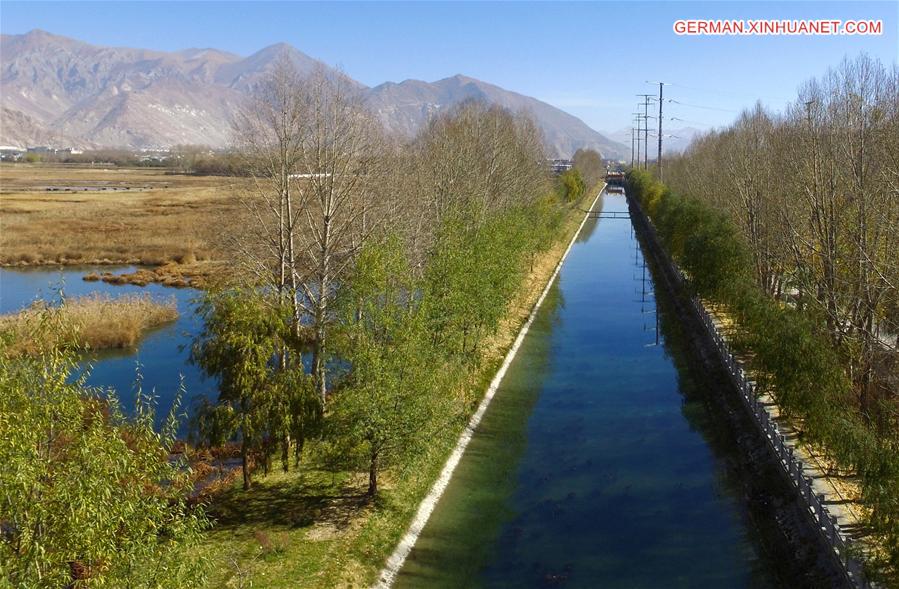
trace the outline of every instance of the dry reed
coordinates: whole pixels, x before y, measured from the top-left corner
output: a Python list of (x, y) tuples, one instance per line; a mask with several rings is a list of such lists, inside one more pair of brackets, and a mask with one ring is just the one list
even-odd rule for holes
[(5, 334), (10, 342), (6, 352), (12, 354), (37, 354), (47, 345), (46, 330), (41, 328), (50, 317), (54, 319), (52, 336), (59, 342), (70, 343), (83, 350), (98, 350), (134, 347), (147, 331), (178, 319), (178, 312), (174, 299), (163, 301), (155, 300), (148, 295), (127, 295), (114, 298), (99, 293), (66, 300), (62, 305), (52, 306), (42, 301), (37, 301), (28, 308), (14, 314), (0, 315), (0, 334)]

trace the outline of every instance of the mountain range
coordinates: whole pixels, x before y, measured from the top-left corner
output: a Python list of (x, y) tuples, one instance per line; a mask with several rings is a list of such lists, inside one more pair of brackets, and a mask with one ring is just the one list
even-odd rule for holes
[[(274, 44), (246, 57), (211, 48), (166, 52), (143, 49), (102, 47), (36, 30), (22, 35), (0, 35), (0, 144), (16, 146), (47, 145), (89, 148), (124, 147), (139, 149), (163, 148), (179, 144), (198, 144), (221, 148), (229, 144), (231, 115), (283, 54), (292, 61), (301, 75), (326, 65), (285, 43)], [(458, 75), (434, 82), (408, 80), (398, 83), (388, 82), (371, 88), (354, 81), (369, 107), (389, 130), (409, 137), (438, 112), (468, 99), (478, 99), (532, 115), (543, 131), (550, 155), (570, 157), (577, 148), (593, 148), (607, 157), (620, 158), (630, 151), (622, 144), (595, 131), (578, 118), (543, 102), (467, 76)]]

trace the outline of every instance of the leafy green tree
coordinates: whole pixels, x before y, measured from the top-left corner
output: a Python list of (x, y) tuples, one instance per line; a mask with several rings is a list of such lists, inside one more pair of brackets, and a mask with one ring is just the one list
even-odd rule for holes
[(342, 312), (344, 328), (340, 338), (339, 354), (349, 365), (349, 374), (343, 387), (335, 397), (331, 424), (347, 453), (366, 465), (369, 474), (367, 494), (374, 497), (378, 490), (378, 475), (384, 468), (397, 463), (412, 450), (427, 439), (428, 432), (439, 425), (441, 399), (437, 394), (441, 371), (425, 330), (416, 294), (418, 290), (413, 280), (400, 241), (390, 237), (382, 244), (371, 244), (362, 251), (354, 274), (344, 293)]
[[(138, 390), (137, 414), (133, 419), (125, 416), (114, 395), (86, 387), (72, 351), (51, 345), (37, 357), (7, 357), (4, 353), (5, 343), (0, 342), (0, 490), (0, 585), (25, 588), (88, 587), (192, 587), (203, 581), (203, 562), (184, 558), (185, 550), (196, 544), (207, 522), (202, 510), (188, 505), (192, 487), (188, 465), (171, 454), (177, 428), (173, 410), (161, 431), (154, 429), (154, 407)], [(60, 326), (50, 310), (42, 326), (51, 341)]]
[(265, 394), (262, 399), (262, 409), (264, 413), (270, 439), (276, 442), (280, 447), (282, 469), (286, 472), (289, 470), (291, 447), (293, 448), (294, 464), (298, 466), (305, 442), (319, 434), (323, 417), (323, 407), (312, 377), (304, 372), (301, 365), (277, 370), (273, 375), (269, 386), (264, 390)]
[(199, 311), (204, 319), (204, 330), (195, 340), (192, 351), (192, 359), (207, 375), (219, 378), (219, 403), (230, 405), (236, 414), (236, 431), (240, 437), (243, 481), (244, 490), (252, 485), (250, 458), (252, 453), (263, 445), (268, 431), (267, 405), (272, 393), (274, 373), (278, 365), (276, 354), (283, 349), (282, 337), (287, 328), (283, 314), (273, 311), (258, 293), (250, 290), (231, 290), (207, 295)]
[(574, 202), (581, 198), (586, 193), (586, 184), (580, 172), (577, 168), (573, 168), (561, 174), (558, 179), (558, 190), (565, 202)]

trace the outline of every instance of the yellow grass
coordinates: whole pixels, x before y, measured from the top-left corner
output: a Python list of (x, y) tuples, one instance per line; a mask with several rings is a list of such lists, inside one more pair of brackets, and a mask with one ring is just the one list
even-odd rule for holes
[(145, 265), (184, 264), (192, 274), (203, 274), (205, 261), (218, 259), (222, 238), (240, 224), (242, 209), (234, 196), (243, 180), (225, 177), (199, 177), (173, 174), (161, 169), (125, 168), (96, 168), (56, 164), (2, 164), (0, 168), (0, 265), (81, 264), (140, 264)]
[(106, 295), (94, 294), (79, 298), (70, 299), (60, 306), (52, 308), (40, 301), (15, 314), (0, 315), (0, 334), (11, 336), (11, 345), (7, 352), (14, 354), (36, 354), (47, 344), (46, 337), (47, 330), (41, 329), (42, 321), (56, 320), (62, 327), (56, 335), (82, 349), (97, 350), (133, 347), (147, 331), (178, 319), (178, 313), (174, 300), (158, 301), (147, 295), (127, 295), (115, 298)]

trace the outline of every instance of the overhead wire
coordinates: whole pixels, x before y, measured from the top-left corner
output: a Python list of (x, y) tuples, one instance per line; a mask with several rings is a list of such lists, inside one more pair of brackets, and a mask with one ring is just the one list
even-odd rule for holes
[(683, 106), (708, 110), (731, 113), (738, 113), (739, 111), (728, 109), (722, 109), (722, 108), (703, 105), (699, 105), (680, 101), (673, 99), (668, 99), (669, 103), (677, 104)]
[(778, 97), (751, 95), (744, 93), (723, 90), (715, 89), (703, 89), (676, 83), (666, 83), (666, 84), (677, 87), (699, 92), (726, 95), (743, 98), (749, 98), (753, 100), (761, 99), (786, 102), (790, 102), (791, 99), (780, 97)]

